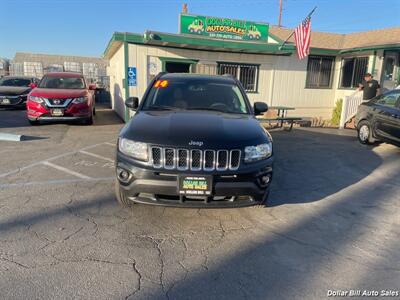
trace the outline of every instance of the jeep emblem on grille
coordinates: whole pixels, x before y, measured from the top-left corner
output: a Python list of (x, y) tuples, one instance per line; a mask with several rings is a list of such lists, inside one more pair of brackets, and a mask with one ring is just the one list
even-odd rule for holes
[(189, 142), (189, 145), (192, 146), (199, 146), (199, 147), (203, 146), (204, 143), (201, 141), (193, 141), (193, 140)]

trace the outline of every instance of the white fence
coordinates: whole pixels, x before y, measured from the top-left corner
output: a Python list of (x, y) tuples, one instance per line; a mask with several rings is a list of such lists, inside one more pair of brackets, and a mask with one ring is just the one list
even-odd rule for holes
[(363, 92), (361, 91), (356, 91), (356, 92), (349, 96), (345, 96), (343, 102), (341, 114), (340, 122), (339, 126), (341, 129), (345, 127), (343, 126), (354, 117), (357, 112), (358, 107), (363, 101)]

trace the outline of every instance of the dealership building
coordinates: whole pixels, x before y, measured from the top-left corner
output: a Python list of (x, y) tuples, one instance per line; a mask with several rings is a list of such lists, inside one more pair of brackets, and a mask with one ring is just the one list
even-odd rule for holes
[(271, 106), (288, 106), (297, 109), (292, 113), (297, 116), (330, 119), (334, 107), (337, 100), (353, 93), (366, 72), (371, 72), (384, 88), (391, 89), (398, 85), (400, 80), (400, 27), (347, 34), (312, 32), (310, 53), (308, 57), (302, 60), (298, 60), (293, 36), (282, 47), (283, 43), (291, 33), (292, 29), (270, 26), (265, 23), (244, 21), (187, 14), (180, 14), (180, 34), (146, 31), (142, 34), (123, 32), (114, 33), (104, 53), (104, 58), (109, 60), (108, 72), (113, 109), (127, 122), (131, 113), (124, 106), (124, 99), (134, 96), (141, 98), (152, 78), (160, 72), (182, 72), (206, 74), (231, 74), (240, 80), (251, 102), (262, 101)]

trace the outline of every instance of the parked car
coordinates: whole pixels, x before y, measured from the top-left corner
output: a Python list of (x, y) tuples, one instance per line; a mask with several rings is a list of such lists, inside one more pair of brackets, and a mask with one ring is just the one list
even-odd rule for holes
[(381, 95), (380, 95), (369, 101), (360, 105), (355, 119), (358, 132), (358, 138), (361, 143), (366, 144), (371, 144), (375, 142), (380, 141), (391, 143), (400, 146), (400, 89), (396, 89)]
[(28, 94), (36, 85), (39, 80), (35, 77), (17, 76), (5, 76), (0, 79), (0, 108), (25, 108)]
[(127, 107), (137, 112), (119, 134), (116, 164), (116, 197), (121, 204), (130, 206), (133, 202), (160, 205), (194, 207), (236, 207), (266, 204), (273, 172), (272, 138), (254, 117), (268, 110), (268, 105), (262, 102), (256, 102), (252, 107), (240, 82), (232, 77), (169, 73), (162, 73), (155, 77), (148, 87), (140, 104), (138, 98), (128, 98), (125, 103)]
[(27, 114), (29, 121), (32, 125), (37, 124), (41, 121), (78, 121), (89, 125), (93, 123), (93, 117), (95, 114), (95, 100), (94, 91), (96, 88), (95, 84), (88, 84), (83, 75), (79, 73), (63, 72), (56, 72), (52, 73), (46, 73), (36, 88), (29, 94), (27, 102)]

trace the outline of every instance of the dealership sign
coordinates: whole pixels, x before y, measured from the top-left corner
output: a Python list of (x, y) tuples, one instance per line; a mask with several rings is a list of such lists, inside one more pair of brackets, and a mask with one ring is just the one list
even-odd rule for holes
[(265, 23), (254, 22), (225, 18), (212, 17), (195, 15), (181, 14), (180, 17), (180, 33), (185, 34), (190, 34), (215, 38), (254, 41), (267, 41), (269, 25)]

